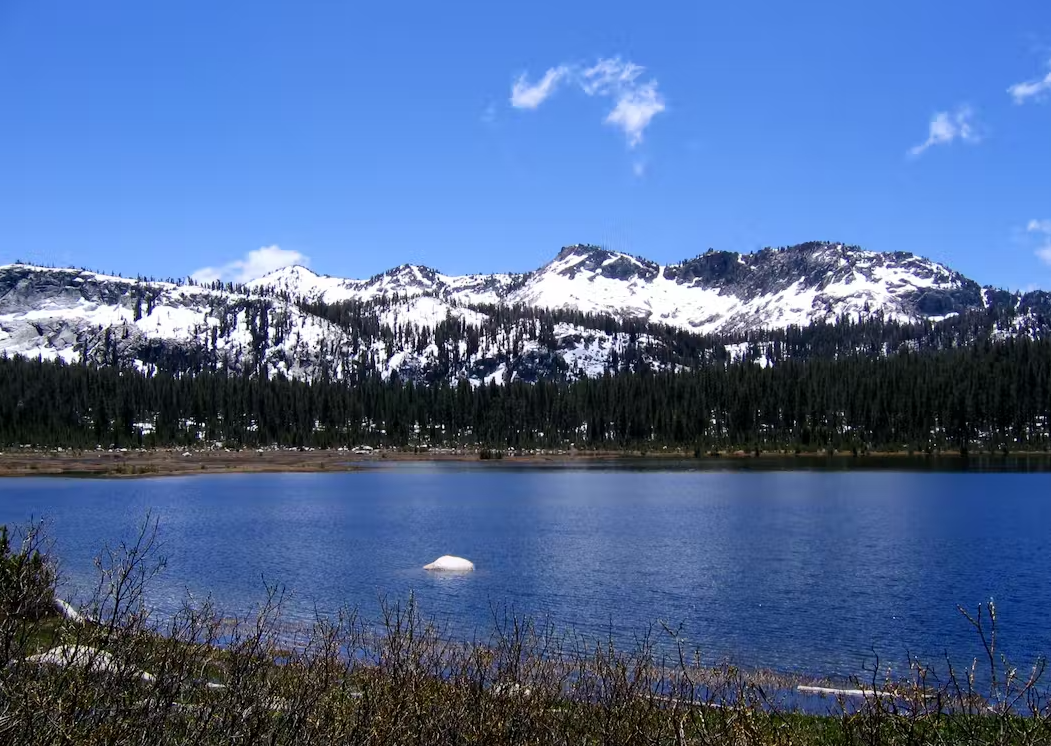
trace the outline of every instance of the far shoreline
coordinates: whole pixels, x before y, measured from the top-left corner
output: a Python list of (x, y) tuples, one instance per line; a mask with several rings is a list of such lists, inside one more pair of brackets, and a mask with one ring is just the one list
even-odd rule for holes
[(766, 451), (758, 453), (739, 450), (695, 455), (693, 451), (666, 449), (656, 451), (622, 450), (595, 451), (542, 449), (523, 452), (499, 452), (486, 449), (374, 449), (370, 450), (273, 448), (255, 449), (110, 449), (106, 450), (30, 449), (0, 450), (0, 477), (129, 478), (228, 474), (351, 473), (402, 463), (471, 464), (512, 468), (568, 468), (592, 466), (597, 468), (662, 469), (713, 471), (881, 471), (984, 472), (1051, 472), (1051, 453), (1042, 452), (920, 453), (885, 451), (863, 453)]

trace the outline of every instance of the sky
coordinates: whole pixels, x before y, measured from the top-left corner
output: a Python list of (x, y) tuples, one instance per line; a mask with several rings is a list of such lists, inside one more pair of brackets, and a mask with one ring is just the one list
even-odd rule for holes
[(679, 2), (384, 3), (157, 0), (70, 2), (0, 0), (0, 262), (25, 261), (147, 276), (246, 279), (284, 264), (302, 263), (321, 273), (363, 278), (408, 261), (450, 273), (526, 271), (545, 264), (566, 244), (595, 243), (669, 264), (714, 248), (744, 252), (814, 240), (839, 241), (878, 251), (909, 251), (938, 260), (982, 283), (1014, 289), (1051, 288), (1051, 4), (1044, 0), (926, 0), (922, 2)]

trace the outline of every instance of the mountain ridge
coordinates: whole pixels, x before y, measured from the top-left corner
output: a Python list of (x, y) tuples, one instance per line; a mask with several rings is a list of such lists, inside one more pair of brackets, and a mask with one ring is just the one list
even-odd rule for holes
[(982, 307), (986, 288), (940, 263), (906, 252), (878, 253), (840, 243), (812, 242), (789, 247), (769, 248), (748, 254), (712, 250), (667, 266), (642, 257), (582, 243), (563, 247), (551, 261), (536, 270), (523, 273), (448, 275), (425, 265), (403, 264), (363, 281), (319, 275), (300, 265), (297, 282), (287, 281), (288, 267), (248, 283), (254, 290), (269, 287), (323, 302), (361, 300), (384, 295), (430, 293), (469, 304), (505, 303), (606, 313), (621, 318), (641, 318), (701, 333), (736, 332), (828, 320), (847, 313), (859, 314), (880, 310), (904, 321), (937, 318)]
[(905, 326), (882, 331), (882, 341), (866, 338), (863, 346), (886, 354), (909, 344), (957, 344), (984, 337), (1043, 336), (1051, 329), (1051, 295), (1041, 290), (1023, 294), (983, 286), (944, 265), (904, 252), (882, 254), (836, 243), (815, 242), (746, 254), (711, 250), (669, 266), (584, 243), (563, 247), (550, 262), (528, 273), (449, 275), (423, 265), (403, 264), (364, 280), (325, 276), (294, 264), (244, 284), (133, 279), (72, 268), (48, 268), (22, 264), (0, 265), (0, 353), (178, 372), (220, 368), (305, 379), (328, 377), (355, 380), (374, 375), (427, 382), (467, 380), (473, 385), (545, 378), (574, 379), (627, 369), (681, 370), (739, 358), (767, 365), (790, 354), (812, 354), (806, 344), (786, 354), (784, 330), (810, 328), (847, 319)]

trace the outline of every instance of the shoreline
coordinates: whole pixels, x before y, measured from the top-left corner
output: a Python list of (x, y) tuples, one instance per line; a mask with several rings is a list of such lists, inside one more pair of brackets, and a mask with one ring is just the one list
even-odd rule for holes
[(889, 450), (856, 455), (848, 451), (835, 453), (747, 452), (739, 450), (695, 456), (692, 451), (678, 450), (645, 451), (633, 450), (607, 451), (541, 450), (509, 454), (496, 458), (483, 458), (484, 449), (437, 449), (426, 451), (376, 449), (368, 452), (334, 449), (276, 449), (228, 450), (224, 449), (80, 450), (49, 450), (21, 449), (0, 452), (0, 477), (133, 478), (227, 474), (278, 473), (350, 473), (397, 463), (469, 463), (494, 467), (568, 467), (592, 464), (638, 468), (658, 468), (663, 464), (699, 470), (782, 470), (786, 471), (839, 470), (995, 471), (1006, 472), (1051, 471), (1051, 454), (1046, 452), (974, 453), (964, 457), (954, 452), (928, 455)]

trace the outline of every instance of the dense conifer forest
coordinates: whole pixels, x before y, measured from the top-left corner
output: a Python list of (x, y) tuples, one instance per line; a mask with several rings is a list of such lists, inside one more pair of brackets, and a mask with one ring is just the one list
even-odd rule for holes
[(570, 382), (551, 380), (472, 386), (469, 382), (428, 384), (369, 376), (353, 382), (323, 379), (309, 382), (217, 370), (143, 373), (135, 368), (0, 358), (0, 444), (45, 447), (179, 447), (221, 443), (226, 447), (274, 445), (328, 447), (363, 444), (398, 447), (447, 446), (510, 448), (659, 449), (668, 446), (704, 453), (727, 449), (768, 450), (1046, 450), (1050, 446), (1048, 423), (1051, 416), (1051, 341), (1014, 338), (939, 349), (876, 354), (866, 351), (805, 359), (788, 358), (764, 367), (750, 361), (714, 361), (696, 370), (673, 373), (638, 369)]

